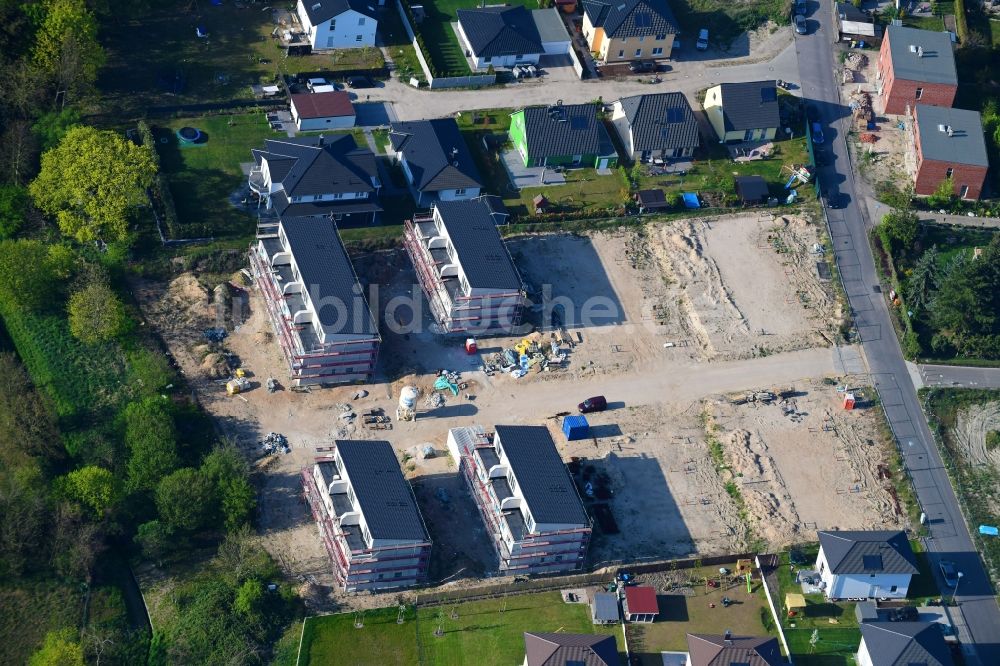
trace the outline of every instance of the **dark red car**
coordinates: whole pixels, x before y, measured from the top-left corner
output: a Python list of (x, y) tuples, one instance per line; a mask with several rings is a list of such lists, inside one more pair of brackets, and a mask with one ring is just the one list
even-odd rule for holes
[(579, 412), (584, 414), (588, 413), (604, 411), (607, 407), (607, 402), (605, 396), (596, 396), (587, 399), (578, 405)]

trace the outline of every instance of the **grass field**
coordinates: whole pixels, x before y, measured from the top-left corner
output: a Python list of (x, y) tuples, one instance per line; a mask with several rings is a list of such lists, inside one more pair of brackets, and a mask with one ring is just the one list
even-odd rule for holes
[[(274, 26), (271, 11), (262, 11), (258, 4), (248, 3), (242, 10), (229, 1), (217, 7), (207, 2), (192, 3), (187, 0), (161, 2), (159, 8), (148, 12), (141, 20), (131, 20), (101, 36), (101, 40), (108, 52), (107, 65), (102, 70), (99, 85), (103, 93), (101, 112), (134, 118), (145, 107), (217, 102), (251, 98), (250, 84), (274, 81), (279, 75), (305, 72), (331, 72), (382, 67), (384, 63), (381, 51), (375, 48), (337, 50), (329, 53), (287, 57), (271, 36)], [(205, 39), (196, 38), (196, 26), (205, 26), (209, 36)], [(393, 14), (394, 10), (386, 8), (382, 14)], [(183, 82), (174, 92), (177, 81)]]
[[(342, 614), (311, 618), (307, 621), (300, 664), (343, 663), (345, 646), (350, 646), (350, 662), (356, 666), (429, 664), (442, 665), (477, 664), (518, 664), (524, 660), (523, 631), (561, 631), (569, 633), (608, 633), (616, 636), (620, 651), (625, 649), (619, 626), (601, 627), (592, 625), (587, 605), (563, 603), (558, 592), (513, 596), (503, 599), (467, 602), (451, 606), (422, 608), (416, 613), (408, 606), (403, 624), (397, 624), (397, 607), (364, 613), (362, 628), (355, 628), (355, 614)], [(442, 636), (434, 635), (440, 625)]]
[[(745, 584), (727, 589), (711, 589), (701, 586), (694, 589), (694, 596), (670, 595), (658, 595), (660, 618), (652, 624), (628, 624), (627, 628), (630, 650), (643, 666), (659, 666), (662, 662), (660, 651), (687, 651), (686, 633), (723, 634), (727, 629), (733, 631), (736, 635), (753, 636), (776, 634), (763, 590), (759, 582), (754, 582), (752, 593), (747, 593)], [(718, 568), (691, 571), (691, 575), (717, 575)], [(727, 596), (735, 602), (727, 608), (722, 605), (722, 598)]]
[(620, 170), (614, 169), (610, 175), (600, 175), (593, 169), (574, 169), (565, 171), (566, 184), (521, 189), (516, 196), (511, 196), (508, 192), (504, 200), (505, 205), (515, 214), (523, 218), (528, 217), (533, 212), (532, 199), (541, 193), (558, 210), (598, 214), (611, 212), (626, 202), (627, 185)]
[[(748, 0), (747, 2), (733, 3), (726, 0), (676, 0), (670, 4), (685, 35), (696, 35), (700, 28), (709, 28), (712, 45), (728, 49), (733, 40), (743, 32), (755, 29), (770, 19), (779, 25), (788, 25), (790, 21), (790, 3), (784, 0)], [(693, 38), (686, 38), (684, 48), (693, 48)]]
[[(437, 76), (459, 76), (471, 73), (457, 36), (450, 23), (457, 21), (457, 10), (462, 9), (472, 9), (480, 7), (481, 3), (477, 0), (423, 0), (418, 3), (423, 6), (426, 17), (417, 28), (422, 36), (427, 51), (425, 55), (429, 58)], [(510, 0), (505, 4), (514, 5), (524, 5), (531, 9), (538, 9), (537, 4), (523, 0)]]
[[(263, 147), (265, 140), (271, 138), (285, 138), (284, 134), (270, 130), (263, 111), (240, 115), (219, 115), (171, 120), (152, 128), (155, 136), (163, 170), (168, 180), (184, 237), (235, 236), (249, 234), (253, 228), (253, 217), (232, 206), (230, 197), (243, 187), (246, 178), (240, 164), (252, 161), (251, 149)], [(177, 139), (175, 131), (183, 126), (192, 126), (202, 131), (207, 140), (195, 145), (182, 145)], [(362, 129), (350, 130), (359, 146), (366, 145)]]
[(423, 78), (423, 73), (416, 52), (405, 31), (401, 18), (394, 6), (380, 14), (378, 31), (396, 68), (400, 80), (408, 82), (411, 77)]
[(30, 655), (41, 645), (47, 632), (67, 627), (78, 627), (82, 619), (84, 592), (79, 587), (51, 579), (27, 580), (5, 580), (0, 585), (0, 664), (26, 664)]

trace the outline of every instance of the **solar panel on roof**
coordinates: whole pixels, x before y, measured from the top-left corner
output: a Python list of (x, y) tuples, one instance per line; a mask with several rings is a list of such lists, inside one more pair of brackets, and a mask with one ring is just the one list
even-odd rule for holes
[(776, 101), (776, 88), (772, 87), (765, 87), (761, 89), (761, 101), (766, 103), (767, 102), (772, 102)]
[(882, 555), (863, 555), (863, 566), (866, 571), (871, 570), (882, 570), (883, 568)]
[(684, 117), (683, 110), (678, 108), (671, 108), (667, 110), (667, 123), (675, 123), (682, 122)]
[(573, 116), (571, 119), (571, 129), (578, 130), (582, 130), (587, 129), (588, 125), (588, 121), (586, 117), (582, 116)]
[(642, 28), (646, 28), (651, 26), (651, 15), (647, 13), (637, 13), (635, 16), (635, 22), (636, 26)]

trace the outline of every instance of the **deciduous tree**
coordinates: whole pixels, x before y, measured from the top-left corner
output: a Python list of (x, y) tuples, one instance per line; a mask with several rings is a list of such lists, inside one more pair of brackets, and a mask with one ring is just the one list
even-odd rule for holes
[(175, 529), (191, 532), (205, 527), (212, 512), (213, 489), (210, 481), (194, 468), (183, 468), (173, 472), (161, 480), (156, 490), (156, 504), (161, 520), (168, 526)]
[(109, 241), (127, 241), (129, 216), (133, 209), (145, 201), (145, 190), (151, 183), (156, 173), (156, 168), (147, 150), (124, 139), (116, 133), (77, 125), (69, 129), (57, 147), (43, 154), (41, 171), (28, 189), (40, 209), (56, 218), (62, 233), (83, 242), (101, 239)]
[(140, 402), (130, 404), (124, 409), (125, 431), (125, 441), (130, 453), (127, 465), (127, 484), (130, 491), (145, 491), (154, 489), (161, 479), (175, 469), (179, 463), (174, 422), (165, 402), (157, 397), (152, 397)]
[(49, 632), (46, 636), (43, 646), (30, 657), (29, 666), (84, 666), (83, 650), (80, 644), (76, 639), (76, 633), (71, 627), (57, 631)]
[(63, 478), (59, 485), (67, 496), (81, 503), (93, 511), (95, 515), (99, 517), (104, 515), (116, 505), (120, 498), (119, 483), (112, 472), (101, 467), (91, 465), (72, 471)]
[(104, 280), (94, 280), (70, 296), (68, 307), (69, 324), (71, 333), (82, 342), (93, 345), (112, 340), (124, 334), (128, 329), (130, 320), (120, 299)]
[(6, 239), (11, 237), (20, 229), (24, 222), (28, 201), (27, 191), (23, 188), (15, 185), (0, 185), (0, 239)]
[(105, 61), (105, 55), (97, 39), (97, 22), (83, 0), (43, 0), (43, 18), (37, 32), (33, 54), (33, 61), (41, 73), (57, 84), (59, 89), (76, 95), (88, 91), (97, 79), (98, 71)]

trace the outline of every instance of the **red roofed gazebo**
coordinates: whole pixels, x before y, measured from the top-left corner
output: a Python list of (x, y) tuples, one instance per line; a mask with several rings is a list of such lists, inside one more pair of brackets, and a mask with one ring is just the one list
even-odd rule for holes
[(625, 588), (625, 594), (624, 609), (626, 621), (631, 622), (644, 622), (649, 623), (654, 622), (659, 612), (658, 604), (655, 589), (650, 586), (633, 586)]

